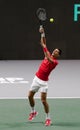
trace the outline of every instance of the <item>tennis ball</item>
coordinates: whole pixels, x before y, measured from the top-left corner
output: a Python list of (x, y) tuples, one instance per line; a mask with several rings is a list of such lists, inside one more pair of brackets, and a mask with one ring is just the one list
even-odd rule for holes
[(54, 20), (53, 18), (50, 18), (50, 21), (51, 23), (55, 21)]

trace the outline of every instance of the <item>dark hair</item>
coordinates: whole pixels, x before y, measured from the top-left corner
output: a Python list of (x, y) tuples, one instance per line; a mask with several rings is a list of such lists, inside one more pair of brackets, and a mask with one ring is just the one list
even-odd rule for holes
[(62, 50), (58, 48), (59, 52), (59, 56), (60, 55), (62, 54)]

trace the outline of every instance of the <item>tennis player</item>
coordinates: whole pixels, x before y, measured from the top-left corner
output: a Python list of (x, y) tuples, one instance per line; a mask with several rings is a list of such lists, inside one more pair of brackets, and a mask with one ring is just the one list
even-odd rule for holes
[(28, 96), (29, 101), (31, 108), (31, 114), (30, 112), (28, 120), (31, 121), (36, 117), (38, 113), (35, 109), (35, 103), (34, 96), (37, 91), (40, 90), (41, 94), (41, 100), (44, 107), (44, 110), (46, 114), (45, 125), (45, 126), (49, 126), (51, 125), (51, 121), (49, 109), (49, 105), (47, 101), (47, 97), (48, 83), (47, 83), (49, 79), (49, 75), (50, 73), (58, 64), (57, 58), (60, 56), (62, 51), (61, 50), (57, 48), (53, 50), (52, 55), (47, 48), (46, 44), (46, 40), (44, 28), (41, 25), (39, 29), (39, 30), (41, 37), (41, 41), (40, 43), (41, 45), (45, 56), (44, 59), (41, 64), (37, 72), (36, 73), (31, 86)]

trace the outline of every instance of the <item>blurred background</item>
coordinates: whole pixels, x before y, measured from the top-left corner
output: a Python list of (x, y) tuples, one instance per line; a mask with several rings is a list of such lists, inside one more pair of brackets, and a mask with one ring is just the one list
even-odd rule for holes
[[(41, 59), (43, 58), (43, 54), (41, 46), (39, 45), (40, 39), (40, 35), (38, 31), (39, 27), (39, 24), (35, 15), (36, 10), (40, 7), (45, 8), (47, 12), (48, 17), (46, 22), (45, 24), (45, 28), (47, 41), (47, 45), (50, 51), (57, 47), (62, 49), (63, 53), (61, 57), (61, 59), (80, 59), (80, 15), (79, 13), (77, 21), (74, 21), (74, 4), (79, 4), (80, 6), (80, 1), (78, 0), (31, 0), (0, 0), (0, 60), (28, 60)], [(54, 18), (54, 22), (52, 24), (49, 20), (50, 18)], [(78, 9), (78, 11), (80, 11), (80, 7), (76, 9)]]

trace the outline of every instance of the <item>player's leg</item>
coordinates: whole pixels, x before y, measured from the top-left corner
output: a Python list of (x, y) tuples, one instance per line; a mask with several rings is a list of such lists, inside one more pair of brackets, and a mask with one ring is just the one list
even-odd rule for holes
[(28, 120), (31, 121), (37, 116), (38, 112), (34, 110), (36, 109), (34, 107), (35, 105), (34, 95), (36, 93), (32, 91), (29, 91), (29, 93), (28, 97), (31, 109), (31, 112), (30, 112)]
[(47, 101), (47, 93), (45, 92), (41, 92), (41, 100), (44, 107), (44, 108), (46, 115), (46, 119), (45, 124), (46, 126), (50, 126), (51, 124), (51, 122), (49, 110), (49, 105)]
[(31, 91), (29, 91), (28, 97), (30, 105), (32, 109), (32, 113), (34, 111), (35, 101), (34, 100), (34, 96), (35, 92)]
[(49, 113), (49, 105), (48, 105), (46, 97), (47, 97), (47, 93), (41, 92), (41, 100), (44, 107), (45, 113)]
[(33, 113), (34, 111), (35, 102), (34, 97), (35, 93), (39, 90), (39, 86), (36, 80), (36, 77), (34, 77), (33, 81), (30, 88), (28, 95), (29, 102), (32, 110)]
[(35, 102), (34, 97), (35, 93), (39, 90), (39, 87), (36, 81), (36, 78), (34, 78), (29, 92), (28, 97), (31, 109), (31, 111), (29, 115), (29, 121), (33, 120), (34, 118), (34, 117), (39, 113), (35, 111)]

